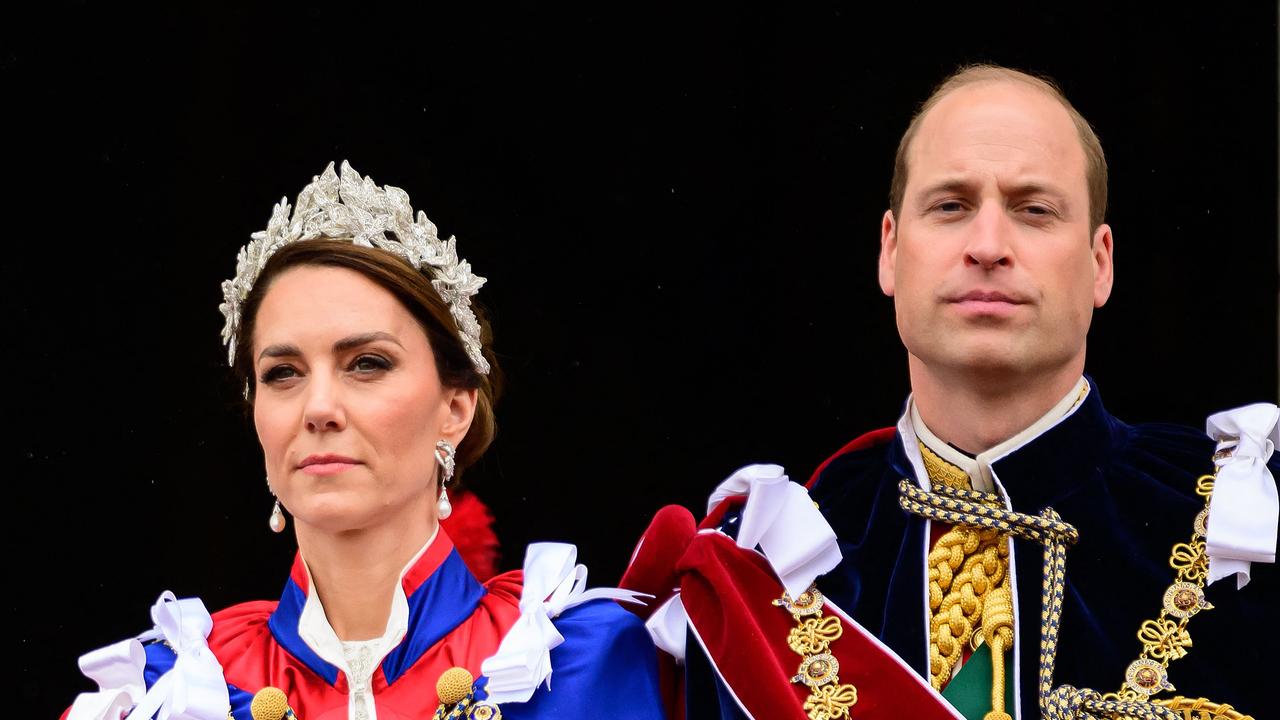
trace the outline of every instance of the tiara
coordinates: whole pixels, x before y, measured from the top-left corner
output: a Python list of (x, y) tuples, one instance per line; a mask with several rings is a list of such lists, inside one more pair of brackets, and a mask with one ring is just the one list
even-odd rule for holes
[(235, 278), (222, 282), (224, 302), (218, 307), (227, 320), (221, 335), (228, 348), (228, 363), (233, 364), (241, 325), (243, 304), (268, 260), (283, 246), (316, 238), (349, 239), (357, 246), (383, 248), (430, 276), (432, 286), (449, 307), (469, 359), (480, 374), (488, 374), (491, 368), (482, 353), (481, 331), (470, 301), (486, 280), (473, 274), (468, 262), (458, 258), (454, 236), (443, 242), (437, 235), (437, 227), (420, 211), (415, 219), (407, 192), (392, 186), (379, 187), (367, 176), (363, 178), (344, 160), (339, 177), (332, 163), (299, 193), (291, 216), (287, 197), (276, 204), (266, 230), (251, 234), (251, 241), (238, 252)]

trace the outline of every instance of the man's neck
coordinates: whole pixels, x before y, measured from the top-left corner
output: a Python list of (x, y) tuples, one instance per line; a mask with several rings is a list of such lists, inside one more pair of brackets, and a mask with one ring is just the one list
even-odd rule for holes
[(914, 402), (922, 420), (938, 438), (971, 455), (977, 455), (996, 446), (1027, 428), (1045, 415), (1079, 382), (1083, 368), (1072, 366), (1054, 374), (1026, 377), (1009, 375), (998, 379), (962, 372), (941, 372), (927, 367), (917, 357), (909, 356), (910, 375)]

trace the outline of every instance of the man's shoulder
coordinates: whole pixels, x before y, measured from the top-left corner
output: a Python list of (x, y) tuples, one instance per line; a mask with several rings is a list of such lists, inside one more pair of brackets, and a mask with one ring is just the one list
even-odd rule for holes
[(847, 500), (852, 496), (874, 495), (887, 480), (895, 485), (898, 479), (893, 470), (892, 454), (897, 442), (897, 431), (893, 426), (870, 431), (858, 436), (843, 446), (819, 465), (805, 485), (811, 495), (822, 507), (835, 500)]

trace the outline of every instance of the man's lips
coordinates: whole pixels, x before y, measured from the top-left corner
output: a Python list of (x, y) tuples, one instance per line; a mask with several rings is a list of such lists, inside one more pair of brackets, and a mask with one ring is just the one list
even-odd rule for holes
[(1024, 304), (1025, 300), (997, 291), (989, 291), (975, 290), (964, 294), (948, 298), (948, 302), (956, 303), (973, 302), (1003, 303), (1010, 304)]
[(961, 314), (974, 317), (1006, 317), (1017, 311), (1018, 306), (1026, 304), (1026, 300), (1020, 297), (996, 291), (977, 290), (946, 298), (947, 303), (958, 310)]
[(315, 475), (331, 475), (342, 472), (361, 463), (357, 460), (344, 456), (332, 454), (317, 454), (306, 457), (298, 466), (302, 471)]

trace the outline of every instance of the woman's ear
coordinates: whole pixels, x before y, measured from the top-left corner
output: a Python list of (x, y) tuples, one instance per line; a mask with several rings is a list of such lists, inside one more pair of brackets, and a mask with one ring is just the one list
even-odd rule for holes
[(446, 404), (447, 416), (441, 428), (442, 435), (454, 446), (458, 446), (466, 435), (473, 420), (479, 391), (475, 388), (446, 388), (443, 400)]

